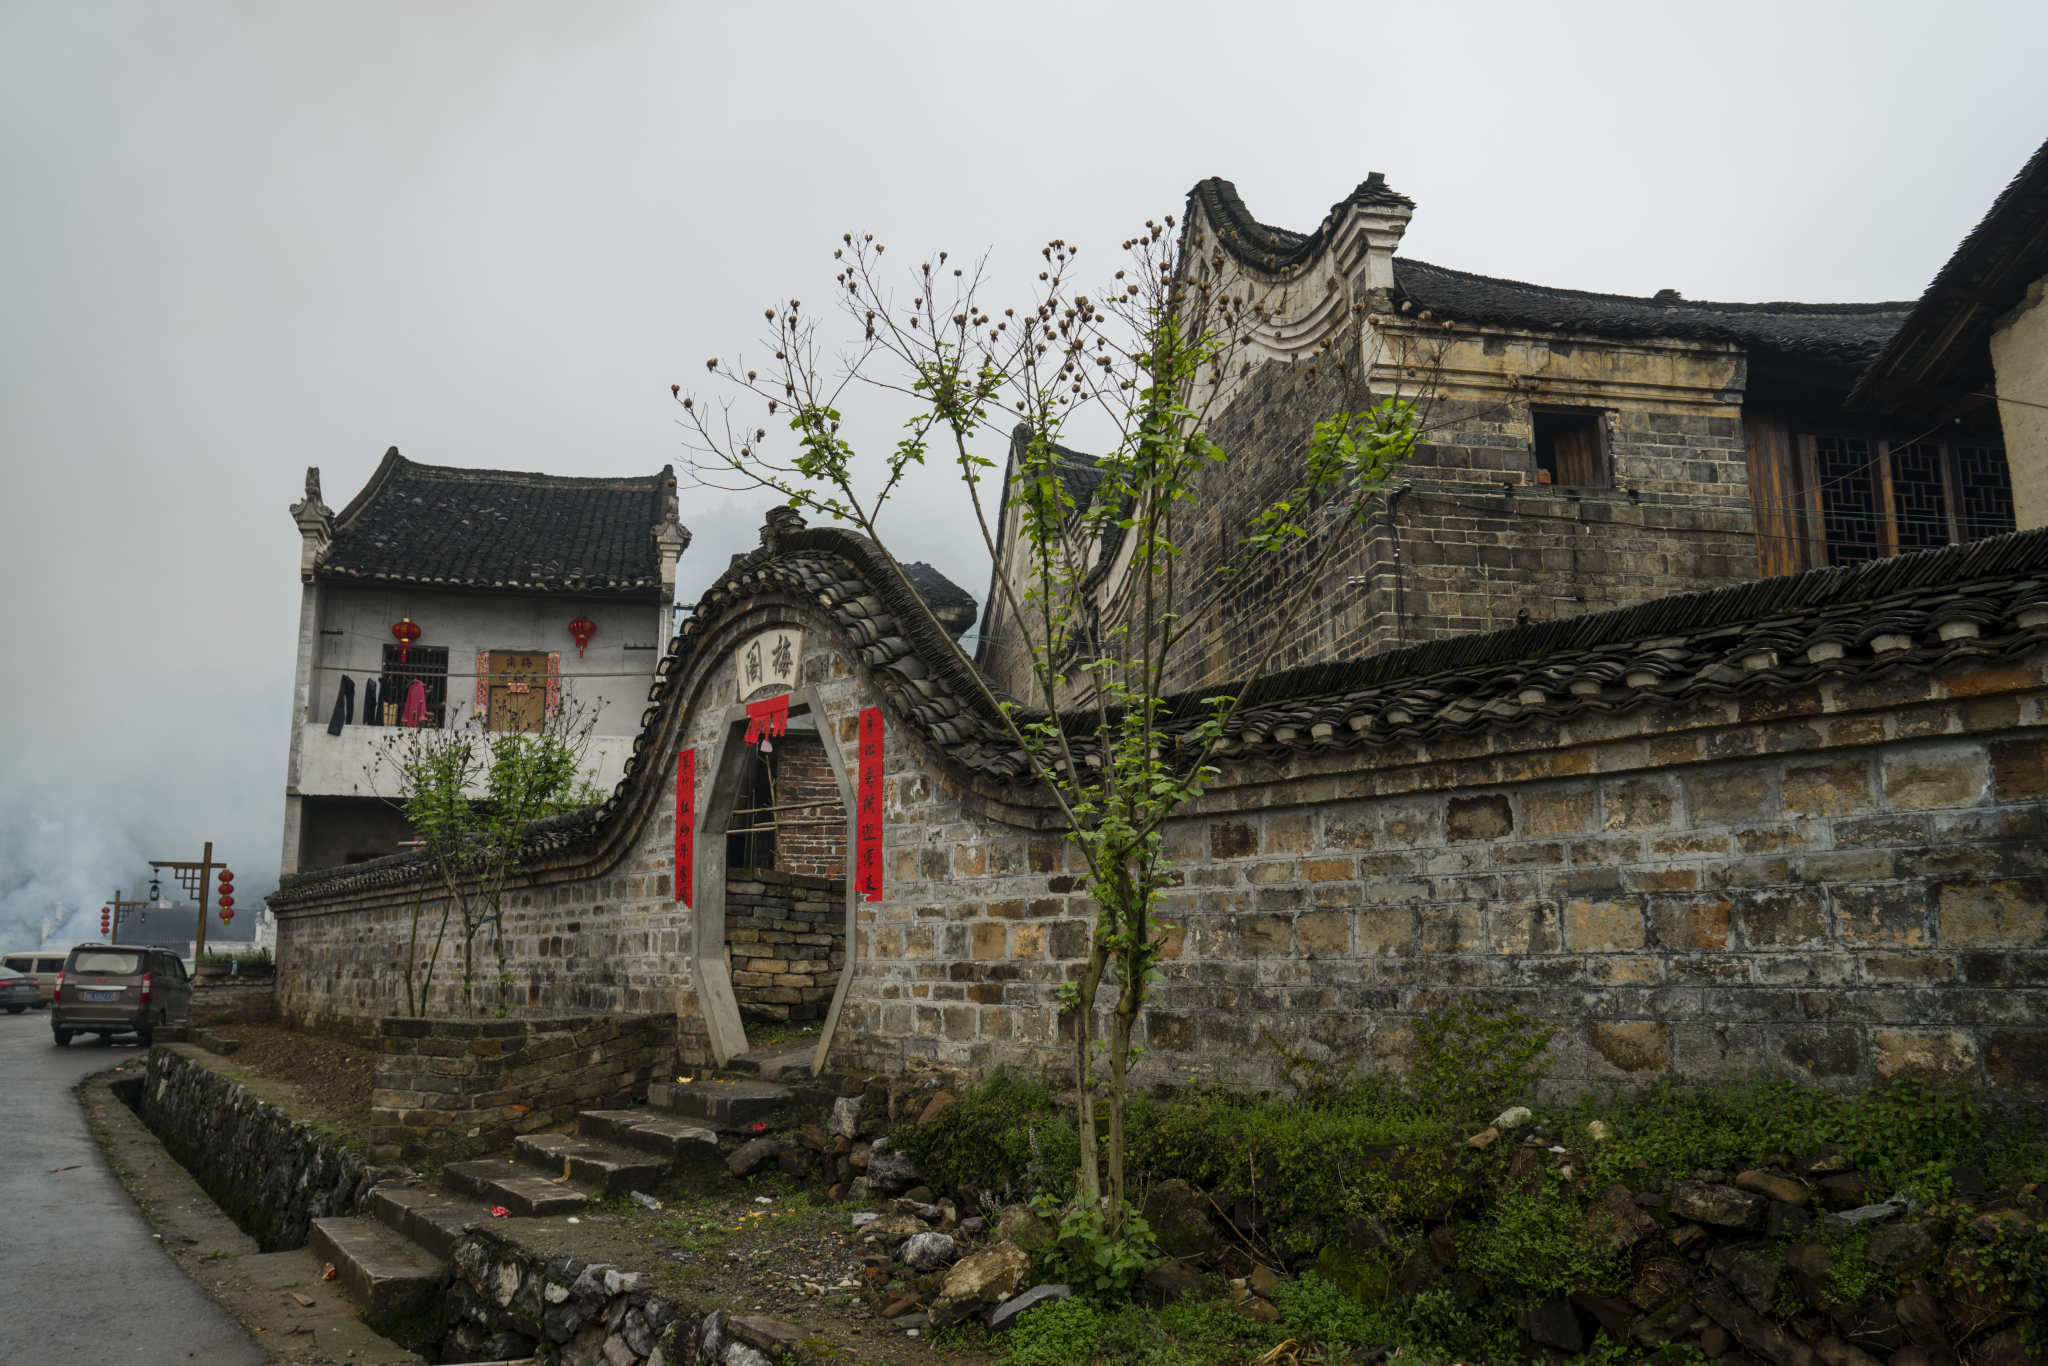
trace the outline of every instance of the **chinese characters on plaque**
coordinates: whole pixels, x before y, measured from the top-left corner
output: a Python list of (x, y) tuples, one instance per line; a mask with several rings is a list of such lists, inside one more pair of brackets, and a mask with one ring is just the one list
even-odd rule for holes
[(737, 653), (739, 680), (739, 696), (743, 699), (764, 687), (781, 684), (793, 689), (799, 685), (804, 632), (797, 628), (776, 628), (757, 634), (740, 647)]
[(860, 713), (856, 796), (855, 889), (863, 901), (879, 901), (882, 897), (883, 800), (882, 791), (884, 730), (882, 712), (877, 708), (868, 708)]

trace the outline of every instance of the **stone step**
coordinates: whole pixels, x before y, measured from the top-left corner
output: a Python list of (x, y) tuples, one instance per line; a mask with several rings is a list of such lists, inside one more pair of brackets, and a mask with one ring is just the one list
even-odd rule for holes
[(535, 1174), (533, 1169), (490, 1158), (451, 1164), (442, 1170), (450, 1186), (489, 1205), (503, 1206), (516, 1217), (534, 1217), (574, 1211), (588, 1203), (588, 1193)]
[(542, 1133), (523, 1135), (515, 1140), (515, 1154), (520, 1160), (581, 1186), (614, 1195), (636, 1190), (647, 1192), (666, 1174), (667, 1164), (645, 1151), (615, 1147), (580, 1136)]
[(758, 1046), (729, 1060), (724, 1070), (729, 1073), (757, 1076), (766, 1081), (775, 1081), (785, 1073), (801, 1073), (807, 1078), (816, 1056), (819, 1041), (813, 1040)]
[(795, 1093), (791, 1088), (773, 1082), (740, 1078), (700, 1077), (688, 1083), (654, 1083), (649, 1086), (648, 1102), (650, 1107), (680, 1118), (702, 1121), (721, 1131), (748, 1131), (758, 1122), (781, 1128), (796, 1116)]
[(637, 1111), (585, 1111), (578, 1115), (578, 1134), (589, 1138), (602, 1139), (662, 1156), (679, 1170), (692, 1171), (723, 1165), (716, 1130), (683, 1120), (668, 1118), (654, 1112)]
[(454, 1246), (473, 1223), (488, 1224), (492, 1217), (487, 1206), (456, 1201), (435, 1193), (412, 1188), (379, 1186), (374, 1192), (372, 1214), (389, 1229), (439, 1257), (452, 1258)]
[(448, 1263), (374, 1219), (337, 1217), (313, 1220), (308, 1244), (317, 1258), (336, 1267), (337, 1279), (363, 1309), (366, 1321), (377, 1327), (429, 1307), (446, 1278)]

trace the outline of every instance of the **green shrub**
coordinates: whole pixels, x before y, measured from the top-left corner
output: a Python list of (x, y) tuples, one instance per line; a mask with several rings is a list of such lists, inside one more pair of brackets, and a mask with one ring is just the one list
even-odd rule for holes
[(1422, 1016), (1415, 1024), (1416, 1053), (1409, 1070), (1409, 1087), (1454, 1126), (1477, 1126), (1530, 1093), (1549, 1069), (1548, 1046), (1554, 1031), (1518, 1006), (1464, 999)]
[(2023, 1316), (2020, 1325), (2021, 1338), (2032, 1353), (2040, 1354), (2048, 1349), (2048, 1222), (2014, 1218), (1999, 1225), (1995, 1238), (1981, 1253), (1981, 1263), (2000, 1277), (2013, 1308)]
[(1238, 1201), (1255, 1202), (1274, 1227), (1270, 1239), (1276, 1252), (1290, 1260), (1311, 1255), (1341, 1229), (1347, 1216), (1369, 1210), (1381, 1216), (1447, 1202), (1465, 1187), (1464, 1171), (1445, 1156), (1442, 1122), (1386, 1078), (1372, 1077), (1312, 1109), (1222, 1088), (1193, 1094), (1167, 1104), (1132, 1102), (1129, 1150), (1134, 1168), (1155, 1180), (1179, 1178), (1208, 1191), (1225, 1211)]
[(1395, 1340), (1394, 1321), (1382, 1313), (1369, 1310), (1339, 1286), (1310, 1271), (1273, 1289), (1272, 1300), (1281, 1311), (1283, 1328), (1294, 1337), (1313, 1337), (1326, 1358), (1338, 1357), (1343, 1350), (1382, 1345)]
[(1549, 1184), (1533, 1192), (1506, 1192), (1494, 1202), (1483, 1223), (1460, 1231), (1458, 1264), (1494, 1287), (1519, 1286), (1544, 1294), (1560, 1294), (1590, 1286), (1615, 1290), (1627, 1285), (1628, 1261), (1624, 1255), (1604, 1256), (1592, 1251), (1582, 1235), (1583, 1210), (1567, 1193)]
[(1829, 1142), (1841, 1144), (1857, 1168), (1876, 1177), (1885, 1193), (1907, 1185), (1924, 1186), (1933, 1178), (1928, 1165), (1975, 1161), (1983, 1149), (1982, 1130), (1973, 1098), (1968, 1093), (1944, 1091), (1909, 1081), (1847, 1097), (1835, 1096), (1778, 1079), (1735, 1081), (1684, 1089), (1664, 1081), (1601, 1103), (1588, 1100), (1575, 1107), (1573, 1121), (1604, 1118), (1614, 1136), (1588, 1155), (1594, 1182), (1638, 1181), (1643, 1170), (1685, 1173), (1697, 1168), (1725, 1169), (1757, 1161), (1772, 1153), (1802, 1154)]
[(1095, 1355), (1102, 1332), (1102, 1321), (1095, 1306), (1088, 1299), (1074, 1298), (1041, 1306), (1022, 1316), (1006, 1336), (998, 1360), (1008, 1366), (1078, 1366)]
[[(924, 1173), (934, 1191), (953, 1191), (965, 1186), (999, 1190), (1022, 1179), (1033, 1161), (1026, 1131), (1037, 1128), (1042, 1149), (1048, 1132), (1064, 1123), (1050, 1118), (1052, 1095), (1043, 1087), (1011, 1079), (1000, 1070), (981, 1085), (970, 1089), (926, 1124), (906, 1125), (891, 1137), (891, 1146), (906, 1154)], [(1070, 1154), (1060, 1153), (1057, 1166), (1078, 1167), (1078, 1138)]]

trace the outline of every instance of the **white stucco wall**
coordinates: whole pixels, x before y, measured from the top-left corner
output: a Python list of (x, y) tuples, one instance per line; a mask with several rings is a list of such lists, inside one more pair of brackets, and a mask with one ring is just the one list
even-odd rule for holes
[[(475, 655), (480, 651), (521, 650), (559, 652), (565, 693), (589, 706), (601, 704), (595, 735), (630, 736), (637, 733), (655, 668), (667, 642), (661, 631), (667, 609), (648, 603), (360, 588), (323, 583), (308, 714), (301, 721), (327, 723), (343, 675), (356, 679), (358, 720), (366, 680), (382, 671), (383, 646), (394, 643), (389, 626), (408, 616), (423, 630), (418, 646), (449, 649), (449, 703), (463, 702), (465, 717), (474, 698)], [(580, 660), (566, 625), (581, 615), (599, 627)], [(303, 747), (300, 792), (313, 793), (303, 767), (312, 757)]]
[[(401, 746), (409, 732), (402, 729), (359, 725), (345, 726), (340, 736), (329, 735), (325, 723), (305, 723), (301, 727), (298, 796), (326, 796), (395, 797), (401, 785), (394, 762), (403, 752), (389, 749), (394, 742)], [(607, 796), (623, 776), (625, 763), (631, 752), (633, 736), (597, 735), (592, 737), (585, 758), (584, 770), (595, 772), (592, 780)], [(479, 787), (472, 795), (485, 795)]]
[(2016, 528), (2022, 530), (2048, 525), (2048, 406), (2048, 364), (2048, 306), (2044, 306), (2045, 278), (2030, 284), (2025, 302), (2001, 319), (1989, 342), (2015, 505)]

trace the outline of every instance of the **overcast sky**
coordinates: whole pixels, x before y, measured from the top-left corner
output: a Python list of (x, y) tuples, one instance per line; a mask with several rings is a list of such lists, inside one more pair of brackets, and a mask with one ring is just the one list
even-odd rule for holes
[[(0, 1), (0, 627), (17, 679), (0, 720), (0, 948), (30, 944), (53, 903), (88, 906), (146, 882), (146, 858), (192, 857), (212, 838), (251, 903), (276, 879), (298, 589), (298, 537), (286, 512), (311, 464), (339, 510), (391, 445), (424, 462), (611, 476), (650, 473), (682, 456), (667, 388), (753, 340), (769, 301), (826, 294), (838, 234), (866, 230), (903, 251), (989, 252), (1021, 282), (1039, 244), (1061, 236), (1108, 270), (1118, 242), (1209, 174), (1231, 178), (1261, 220), (1306, 230), (1373, 169), (1418, 202), (1403, 254), (1461, 269), (1573, 288), (1726, 300), (1912, 299), (2048, 132), (2048, 5), (2002, 4), (1087, 4), (275, 3)], [(936, 478), (913, 490), (896, 544), (981, 595), (987, 572), (955, 494)], [(686, 601), (754, 539), (764, 501), (684, 494)]]

